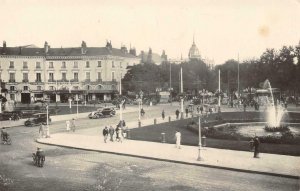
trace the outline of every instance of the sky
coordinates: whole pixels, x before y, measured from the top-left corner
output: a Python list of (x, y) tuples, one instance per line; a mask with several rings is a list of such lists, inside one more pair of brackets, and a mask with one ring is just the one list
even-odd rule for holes
[(7, 46), (18, 46), (32, 44), (42, 48), (46, 40), (51, 47), (80, 47), (82, 39), (86, 42), (88, 47), (104, 47), (107, 40), (111, 40), (113, 47), (119, 48), (123, 45), (135, 47), (138, 54), (142, 50), (148, 51), (151, 46), (153, 52), (161, 54), (164, 49), (169, 58), (188, 57), (188, 52), (195, 36), (195, 42), (203, 58), (214, 59), (215, 64), (221, 64), (230, 59), (237, 59), (241, 61), (258, 57), (268, 48), (280, 49), (284, 45), (297, 45), (300, 40), (300, 0), (166, 0), (49, 0), (0, 0), (0, 20), (1, 24), (0, 41), (6, 41)]

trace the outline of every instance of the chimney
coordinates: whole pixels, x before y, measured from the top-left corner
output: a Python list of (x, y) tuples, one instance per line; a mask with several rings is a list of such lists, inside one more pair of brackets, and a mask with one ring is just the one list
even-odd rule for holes
[(19, 55), (23, 54), (22, 53), (22, 47), (20, 45), (19, 50)]
[(87, 50), (87, 46), (85, 41), (82, 41), (81, 48), (81, 54), (86, 54)]
[(6, 41), (3, 41), (3, 48), (6, 48)]
[(47, 54), (49, 50), (49, 46), (50, 47), (47, 42), (48, 41), (45, 41), (44, 46), (44, 50), (45, 54)]

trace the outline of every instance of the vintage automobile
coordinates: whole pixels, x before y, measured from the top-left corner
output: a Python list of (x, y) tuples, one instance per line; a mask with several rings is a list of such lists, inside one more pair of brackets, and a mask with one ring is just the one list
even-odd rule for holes
[(102, 118), (111, 117), (115, 115), (115, 110), (112, 108), (100, 108), (96, 111), (92, 112), (87, 116), (91, 119), (97, 119)]
[[(46, 124), (47, 122), (47, 114), (45, 113), (35, 113), (37, 114), (33, 114), (31, 118), (27, 119), (24, 123), (25, 126), (34, 126), (39, 125), (43, 123)], [(49, 124), (51, 123), (51, 119), (48, 115), (48, 122)]]

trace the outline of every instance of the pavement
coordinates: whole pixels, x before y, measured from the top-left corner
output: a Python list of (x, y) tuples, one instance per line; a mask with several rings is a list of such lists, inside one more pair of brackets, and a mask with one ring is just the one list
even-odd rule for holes
[[(200, 150), (201, 161), (197, 160), (199, 152), (199, 147), (182, 145), (181, 149), (175, 148), (174, 144), (140, 141), (125, 139), (121, 142), (112, 142), (108, 141), (105, 144), (102, 134), (103, 127), (94, 127), (86, 129), (81, 129), (74, 132), (67, 132), (52, 134), (50, 138), (41, 138), (37, 139), (38, 143), (53, 145), (86, 150), (116, 154), (121, 155), (138, 157), (163, 161), (216, 168), (253, 173), (271, 175), (299, 179), (300, 175), (300, 157), (272, 154), (260, 153), (260, 158), (253, 158), (253, 152), (227, 150), (223, 149), (218, 149), (206, 147), (202, 147)], [(149, 119), (142, 120), (142, 125), (149, 125), (154, 123), (154, 119), (147, 118)], [(129, 122), (127, 124), (128, 128), (137, 128), (138, 122)], [(169, 119), (157, 119), (157, 123), (165, 123)], [(175, 116), (170, 116), (173, 121)]]

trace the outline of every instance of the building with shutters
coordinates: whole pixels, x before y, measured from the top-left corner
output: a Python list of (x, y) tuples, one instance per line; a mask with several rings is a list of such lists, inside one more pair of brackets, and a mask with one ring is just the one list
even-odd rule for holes
[(107, 42), (105, 47), (89, 47), (83, 40), (81, 46), (68, 48), (52, 48), (46, 41), (43, 48), (39, 48), (34, 46), (7, 47), (5, 40), (0, 48), (0, 80), (2, 89), (1, 94), (9, 100), (13, 100), (17, 102), (30, 103), (40, 100), (49, 100), (53, 102), (67, 102), (69, 98), (74, 100), (76, 96), (81, 100), (91, 101), (92, 100), (109, 100), (113, 98), (115, 94), (119, 93), (120, 83), (120, 79), (127, 73), (127, 66), (131, 66), (140, 63), (140, 58), (133, 54), (135, 50), (128, 51), (124, 45), (119, 49), (113, 48), (111, 42)]

